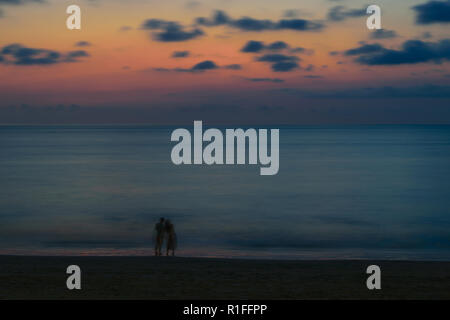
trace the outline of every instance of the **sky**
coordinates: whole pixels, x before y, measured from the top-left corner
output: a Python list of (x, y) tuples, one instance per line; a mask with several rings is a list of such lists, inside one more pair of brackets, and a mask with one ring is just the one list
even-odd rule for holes
[[(368, 2), (352, 0), (278, 1), (260, 0), (159, 1), (155, 0), (76, 0), (67, 1), (45, 0), (0, 0), (0, 124), (69, 124), (116, 123), (157, 124), (178, 124), (201, 120), (214, 124), (332, 124), (399, 123), (450, 124), (450, 0), (429, 1), (425, 0), (409, 1), (379, 0), (369, 3), (380, 5), (382, 30), (369, 30), (366, 26)], [(66, 7), (75, 3), (81, 7), (81, 30), (66, 29)]]

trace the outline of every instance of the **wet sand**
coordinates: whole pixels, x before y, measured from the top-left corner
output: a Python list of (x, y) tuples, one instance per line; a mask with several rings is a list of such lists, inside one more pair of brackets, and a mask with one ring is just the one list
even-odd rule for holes
[[(160, 257), (62, 257), (0, 256), (0, 299), (223, 299), (227, 300), (236, 299), (450, 299), (450, 262), (426, 262), (347, 260), (335, 261), (285, 261)], [(369, 291), (366, 287), (366, 267), (372, 264), (380, 265), (382, 272), (382, 289)], [(82, 289), (69, 291), (66, 287), (66, 267), (73, 264), (79, 265), (82, 271)]]

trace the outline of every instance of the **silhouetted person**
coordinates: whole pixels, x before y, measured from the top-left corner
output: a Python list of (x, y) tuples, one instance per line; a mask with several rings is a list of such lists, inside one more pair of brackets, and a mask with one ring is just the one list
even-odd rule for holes
[(156, 237), (155, 238), (155, 256), (161, 256), (161, 251), (164, 239), (165, 226), (164, 223), (165, 219), (161, 217), (159, 222), (155, 224)]
[(165, 223), (165, 232), (167, 236), (167, 248), (166, 253), (167, 257), (169, 255), (169, 251), (172, 251), (172, 256), (174, 256), (175, 250), (177, 246), (177, 239), (174, 226), (168, 218)]

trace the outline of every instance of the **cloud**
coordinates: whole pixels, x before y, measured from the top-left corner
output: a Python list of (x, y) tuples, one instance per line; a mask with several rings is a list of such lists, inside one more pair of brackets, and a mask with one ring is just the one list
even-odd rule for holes
[(220, 10), (217, 10), (213, 12), (212, 18), (208, 18), (202, 17), (196, 18), (196, 22), (197, 24), (210, 27), (210, 26), (214, 26), (225, 25), (230, 23), (233, 21), (225, 12)]
[(249, 40), (241, 50), (241, 52), (250, 53), (254, 53), (262, 51), (265, 47), (264, 43), (260, 41)]
[(283, 41), (276, 41), (266, 45), (264, 42), (261, 41), (249, 40), (240, 51), (247, 53), (259, 53), (265, 50), (268, 51), (276, 51), (289, 50), (290, 53), (296, 53), (313, 54), (314, 52), (313, 50), (300, 47), (292, 48), (291, 49), (290, 45)]
[(286, 49), (290, 46), (288, 44), (282, 41), (277, 41), (268, 45), (267, 48), (269, 50), (276, 51)]
[(206, 60), (196, 64), (190, 68), (154, 68), (151, 70), (155, 71), (162, 72), (184, 72), (195, 73), (199, 73), (210, 70), (218, 69), (219, 67), (216, 63), (210, 60)]
[(228, 65), (227, 65), (223, 67), (224, 69), (233, 70), (241, 70), (242, 68), (243, 67), (239, 64), (230, 64)]
[(229, 17), (228, 14), (220, 10), (216, 10), (213, 14), (211, 18), (200, 17), (196, 19), (196, 24), (207, 27), (221, 26), (224, 25), (244, 31), (254, 31), (256, 32), (272, 30), (283, 30), (306, 31), (320, 31), (324, 26), (321, 22), (302, 19), (283, 19), (276, 21), (265, 19), (257, 19), (249, 17), (243, 17), (236, 19)]
[(245, 17), (232, 21), (229, 25), (242, 31), (257, 31), (272, 30), (276, 28), (276, 24), (273, 22), (269, 20), (260, 20), (249, 17)]
[(284, 20), (280, 20), (277, 24), (277, 29), (282, 30), (286, 30), (307, 31), (316, 31), (320, 30), (325, 26), (320, 22), (314, 22), (309, 20), (303, 19), (293, 19), (289, 20), (283, 19)]
[(271, 67), (274, 72), (286, 72), (291, 71), (300, 67), (298, 63), (299, 59), (299, 58), (295, 56), (291, 56), (280, 54), (266, 54), (264, 55), (256, 58), (256, 61), (262, 62), (266, 62), (271, 64)]
[(153, 68), (149, 70), (151, 70), (161, 72), (180, 72), (197, 73), (201, 73), (205, 71), (218, 69), (233, 70), (241, 70), (242, 68), (243, 67), (239, 64), (232, 64), (221, 66), (219, 66), (214, 62), (210, 60), (206, 60), (196, 64), (190, 68)]
[(348, 9), (344, 6), (339, 5), (341, 6), (336, 6), (331, 8), (328, 13), (327, 16), (329, 20), (334, 21), (342, 21), (347, 19), (348, 18), (361, 17), (366, 15), (366, 8), (358, 9)]
[(172, 54), (172, 58), (184, 58), (189, 57), (190, 53), (189, 51), (174, 51)]
[(283, 79), (275, 78), (244, 78), (247, 80), (253, 82), (264, 82), (279, 83), (283, 83), (284, 81)]
[(201, 71), (217, 69), (218, 67), (214, 62), (210, 60), (206, 60), (195, 65), (190, 69), (195, 72), (197, 71)]
[(78, 58), (87, 57), (90, 55), (85, 51), (81, 50), (68, 52), (64, 54), (54, 50), (41, 49), (25, 47), (20, 44), (11, 44), (3, 47), (0, 52), (0, 62), (4, 64), (25, 65), (49, 65), (67, 62), (79, 62)]
[(393, 30), (382, 29), (378, 29), (376, 30), (371, 32), (370, 34), (370, 38), (373, 39), (381, 39), (396, 38), (397, 36), (396, 32)]
[(426, 3), (412, 7), (412, 8), (416, 13), (416, 24), (449, 23), (450, 21), (450, 0), (445, 1), (430, 1)]
[(299, 58), (295, 56), (289, 56), (281, 54), (267, 54), (257, 58), (257, 61), (266, 62), (278, 62), (295, 61), (299, 61)]
[[(345, 55), (353, 55), (368, 54), (381, 51), (384, 49), (382, 45), (378, 44), (366, 44), (364, 43), (359, 47), (351, 49), (345, 51)], [(333, 52), (332, 56), (333, 55), (337, 54), (339, 52)]]
[(4, 17), (4, 13), (2, 9), (0, 7), (0, 18)]
[(443, 61), (450, 60), (450, 39), (444, 39), (437, 42), (426, 42), (419, 40), (409, 40), (403, 43), (399, 50), (388, 49), (378, 44), (363, 44), (359, 47), (345, 51), (344, 54), (348, 56), (359, 56), (354, 60), (360, 64), (371, 65), (390, 65), (411, 64), (429, 62), (440, 63)]
[(90, 42), (86, 41), (80, 41), (76, 43), (75, 46), (82, 47), (92, 46), (92, 44)]
[(158, 30), (158, 32), (154, 32), (153, 35), (154, 40), (164, 42), (176, 42), (192, 40), (205, 34), (201, 29), (197, 28), (187, 31), (183, 26), (176, 22), (157, 19), (148, 19), (143, 23), (141, 28), (147, 30)]
[(313, 49), (309, 49), (301, 47), (298, 47), (290, 49), (290, 52), (293, 53), (300, 53), (308, 55), (312, 55), (314, 54), (314, 50)]
[(279, 62), (272, 64), (272, 70), (275, 72), (286, 72), (291, 71), (300, 67), (299, 66), (296, 62), (292, 62), (288, 61), (286, 62)]
[(64, 62), (77, 62), (80, 60), (76, 60), (79, 58), (84, 57), (89, 57), (89, 55), (86, 51), (82, 50), (78, 50), (76, 51), (72, 51), (68, 52), (65, 56)]

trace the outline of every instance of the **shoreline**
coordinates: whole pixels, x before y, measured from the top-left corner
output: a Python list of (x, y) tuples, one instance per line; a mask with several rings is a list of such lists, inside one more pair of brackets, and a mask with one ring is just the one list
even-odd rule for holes
[(399, 262), (416, 263), (414, 262), (423, 263), (450, 263), (450, 259), (423, 259), (419, 258), (415, 259), (409, 259), (399, 258), (394, 259), (382, 258), (378, 259), (366, 258), (323, 258), (319, 259), (315, 258), (281, 258), (268, 256), (266, 257), (240, 256), (229, 256), (225, 257), (215, 256), (190, 256), (186, 255), (165, 256), (167, 255), (155, 256), (150, 254), (134, 255), (116, 255), (112, 254), (108, 255), (90, 254), (89, 255), (77, 254), (60, 255), (60, 254), (49, 255), (37, 254), (36, 255), (30, 254), (0, 254), (0, 259), (5, 258), (23, 257), (26, 258), (83, 258), (123, 258), (127, 259), (142, 258), (173, 259), (182, 259), (203, 260), (207, 261), (211, 260), (242, 261), (267, 262), (269, 261), (274, 262), (318, 262), (316, 263), (325, 262), (343, 262), (347, 261), (356, 262)]
[[(279, 249), (267, 250), (239, 250), (221, 247), (201, 247), (201, 248), (190, 246), (176, 251), (176, 257), (185, 258), (228, 259), (292, 261), (309, 261), (364, 260), (391, 261), (431, 261), (450, 262), (450, 251), (441, 249), (412, 250), (398, 249), (386, 249), (382, 250), (374, 249), (365, 249), (357, 248), (312, 250), (305, 249), (299, 250)], [(150, 257), (154, 256), (154, 248), (150, 247), (131, 247), (127, 248), (98, 248), (90, 249), (68, 248), (59, 248), (43, 249), (39, 248), (27, 249), (13, 248), (15, 249), (0, 249), (0, 256), (17, 256), (74, 257), (83, 256), (94, 257), (98, 256), (105, 257)]]

